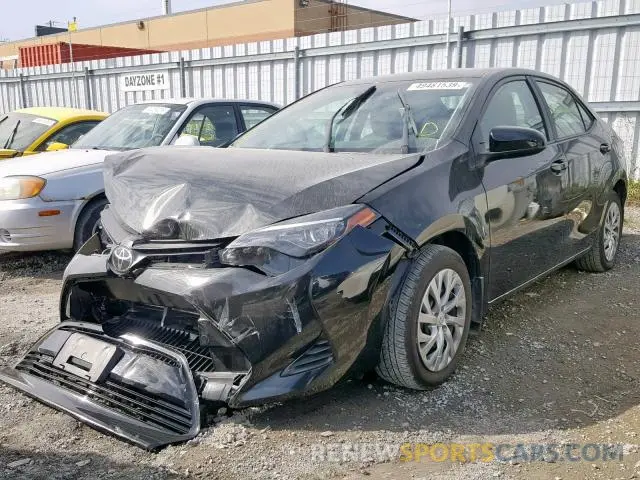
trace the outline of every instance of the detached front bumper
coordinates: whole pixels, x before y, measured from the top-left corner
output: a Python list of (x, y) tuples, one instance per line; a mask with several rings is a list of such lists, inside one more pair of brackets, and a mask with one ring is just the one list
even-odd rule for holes
[(188, 440), (198, 433), (200, 425), (198, 396), (193, 378), (183, 355), (134, 336), (124, 336), (116, 339), (105, 336), (99, 325), (73, 322), (65, 322), (41, 338), (13, 369), (0, 369), (0, 379), (51, 406), (58, 408), (99, 429), (116, 434), (145, 448), (153, 449), (166, 444)]
[[(374, 366), (363, 359), (371, 352), (374, 363), (378, 358), (379, 318), (389, 299), (402, 249), (379, 233), (375, 225), (367, 229), (358, 228), (329, 249), (283, 275), (270, 277), (249, 269), (223, 266), (208, 268), (180, 261), (192, 260), (199, 253), (190, 251), (187, 259), (150, 247), (139, 246), (135, 253), (145, 255), (143, 267), (128, 276), (117, 276), (109, 270), (107, 255), (90, 253), (101, 250), (87, 243), (66, 268), (61, 299), (61, 325), (48, 335), (71, 331), (92, 337), (104, 350), (114, 346), (136, 358), (99, 368), (96, 380), (89, 382), (81, 376), (94, 370), (91, 349), (69, 348), (72, 368), (61, 372), (70, 377), (58, 380), (55, 360), (63, 350), (54, 351), (43, 361), (41, 351), (49, 337), (45, 336), (15, 368), (1, 371), (0, 379), (47, 403), (68, 412), (86, 422), (148, 448), (185, 440), (198, 434), (198, 404), (227, 405), (241, 407), (304, 396), (328, 389), (358, 365)], [(123, 381), (150, 402), (139, 406), (133, 398), (111, 400), (113, 380)], [(157, 410), (157, 402), (183, 408), (183, 430), (175, 431), (174, 412)], [(161, 357), (171, 359), (173, 370), (147, 367)], [(126, 365), (131, 376), (118, 373)]]
[[(0, 201), (0, 251), (31, 251), (72, 248), (74, 232), (74, 219), (77, 211), (81, 205), (81, 201), (64, 201), (46, 202), (38, 197), (28, 199)], [(58, 212), (53, 215), (52, 212)]]

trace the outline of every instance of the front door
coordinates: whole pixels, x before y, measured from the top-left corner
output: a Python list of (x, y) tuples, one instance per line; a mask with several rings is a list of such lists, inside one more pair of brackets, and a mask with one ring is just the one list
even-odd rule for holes
[(189, 118), (181, 128), (177, 136), (188, 135), (195, 137), (198, 141), (199, 145), (205, 146), (218, 147), (222, 146), (234, 139), (238, 135), (239, 130), (235, 107), (231, 104), (212, 104), (200, 107), (193, 112)]
[[(562, 235), (563, 210), (561, 202), (567, 183), (566, 171), (557, 167), (563, 159), (562, 149), (551, 143), (544, 151), (534, 155), (502, 159), (490, 162), (483, 167), (482, 177), (487, 196), (487, 208), (485, 216), (490, 232), (490, 244), (489, 301), (495, 300), (551, 269), (560, 262), (561, 253), (556, 250)], [(525, 77), (511, 77), (498, 84), (493, 90), (473, 134), (472, 142), (475, 150), (479, 155), (488, 151), (490, 130), (499, 126), (517, 126), (537, 129), (550, 139), (549, 130), (529, 83)]]

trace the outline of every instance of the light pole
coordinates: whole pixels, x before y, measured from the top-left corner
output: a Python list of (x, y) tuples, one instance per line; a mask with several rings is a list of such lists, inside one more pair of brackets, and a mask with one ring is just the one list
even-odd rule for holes
[(68, 22), (69, 47), (70, 53), (70, 58), (72, 78), (72, 93), (74, 97), (75, 103), (75, 107), (78, 108), (80, 107), (79, 103), (79, 99), (78, 90), (75, 77), (75, 68), (73, 54), (73, 47), (71, 33), (77, 31), (77, 24), (76, 17), (74, 17), (72, 22)]
[(73, 54), (73, 46), (72, 42), (71, 33), (77, 31), (77, 24), (76, 17), (73, 17), (73, 22), (60, 22), (51, 20), (49, 23), (51, 27), (54, 24), (66, 25), (67, 26), (70, 62), (71, 68), (71, 89), (72, 101), (74, 107), (79, 108), (79, 100), (78, 89), (76, 83), (75, 74), (75, 70)]

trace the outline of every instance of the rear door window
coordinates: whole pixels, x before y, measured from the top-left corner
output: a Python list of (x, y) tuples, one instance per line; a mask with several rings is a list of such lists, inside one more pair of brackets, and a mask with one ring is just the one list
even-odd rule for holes
[(272, 107), (263, 106), (245, 105), (241, 105), (240, 108), (245, 124), (247, 130), (254, 126), (270, 116), (278, 110)]
[(590, 129), (594, 121), (595, 120), (593, 116), (582, 104), (578, 103), (577, 103), (579, 110), (581, 114), (584, 125), (586, 130)]
[(557, 85), (541, 81), (535, 80), (550, 111), (551, 119), (555, 126), (558, 137), (558, 139), (562, 139), (578, 135), (585, 133), (586, 129), (583, 119), (578, 106), (572, 94), (567, 90)]

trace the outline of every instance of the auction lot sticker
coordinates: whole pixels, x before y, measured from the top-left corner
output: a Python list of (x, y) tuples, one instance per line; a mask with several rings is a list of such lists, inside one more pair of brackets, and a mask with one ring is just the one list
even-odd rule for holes
[(168, 71), (153, 71), (155, 72), (141, 73), (130, 73), (120, 76), (119, 83), (120, 89), (125, 92), (147, 91), (160, 90), (167, 90), (170, 88), (169, 83), (169, 75)]
[(433, 82), (414, 83), (406, 90), (410, 91), (431, 90), (459, 90), (467, 88), (471, 85), (467, 82), (447, 81), (437, 81)]

